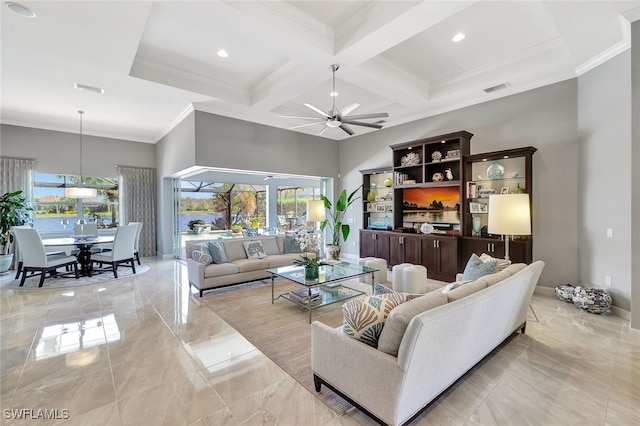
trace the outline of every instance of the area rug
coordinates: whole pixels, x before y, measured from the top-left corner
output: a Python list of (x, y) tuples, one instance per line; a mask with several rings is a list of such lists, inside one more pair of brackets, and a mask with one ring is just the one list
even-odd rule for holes
[(131, 268), (123, 267), (118, 269), (118, 278), (116, 279), (111, 271), (95, 274), (90, 277), (81, 275), (77, 280), (73, 277), (47, 277), (42, 287), (38, 287), (40, 276), (27, 277), (23, 286), (19, 287), (21, 276), (17, 279), (13, 279), (15, 276), (15, 270), (8, 275), (2, 276), (0, 282), (3, 288), (7, 288), (19, 290), (30, 290), (74, 287), (105, 283), (110, 281), (121, 280), (146, 273), (150, 269), (148, 265), (143, 264), (141, 265), (136, 265), (136, 275), (133, 274)]
[[(205, 293), (204, 302), (216, 313), (286, 372), (337, 413), (343, 415), (352, 405), (324, 386), (320, 393), (315, 392), (311, 367), (311, 326), (308, 321), (308, 311), (283, 298), (277, 299), (273, 305), (271, 301), (271, 288), (270, 279), (226, 288)], [(336, 327), (342, 324), (342, 303), (336, 303), (313, 310), (312, 321), (320, 321), (332, 327)], [(276, 281), (276, 295), (301, 287), (285, 280)], [(372, 285), (360, 283), (357, 279), (343, 282), (346, 286), (370, 293)]]

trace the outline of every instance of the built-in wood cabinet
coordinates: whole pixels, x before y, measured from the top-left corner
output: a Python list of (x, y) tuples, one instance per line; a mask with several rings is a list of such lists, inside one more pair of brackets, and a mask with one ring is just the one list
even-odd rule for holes
[(411, 234), (394, 233), (389, 236), (390, 242), (389, 247), (390, 251), (388, 264), (392, 267), (392, 266), (403, 263), (420, 264), (422, 263), (421, 254), (421, 240), (419, 235)]
[(393, 198), (394, 194), (393, 181), (393, 171), (392, 167), (384, 168), (361, 170), (363, 177), (362, 212), (363, 210), (363, 228), (369, 229), (386, 230), (391, 230), (393, 226), (394, 222), (393, 216), (394, 210)]
[[(504, 241), (496, 238), (468, 237), (462, 237), (462, 260), (461, 264), (463, 269), (470, 257), (474, 253), (478, 255), (485, 253), (495, 258), (505, 258), (505, 246)], [(531, 263), (532, 255), (532, 239), (525, 240), (516, 240), (510, 241), (509, 251), (510, 255), (510, 260), (514, 263)]]
[(430, 234), (421, 236), (421, 250), (422, 264), (427, 267), (428, 277), (433, 279), (447, 281), (454, 281), (456, 274), (459, 270), (458, 262), (459, 258), (458, 246), (458, 238), (453, 236), (435, 235)]
[(389, 232), (368, 230), (360, 229), (360, 258), (369, 257), (375, 257), (384, 259), (388, 261), (390, 253), (390, 241)]

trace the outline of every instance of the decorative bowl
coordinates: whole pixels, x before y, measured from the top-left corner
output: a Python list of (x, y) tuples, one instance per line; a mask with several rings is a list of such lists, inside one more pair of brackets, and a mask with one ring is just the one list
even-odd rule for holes
[(431, 224), (424, 222), (420, 227), (420, 231), (425, 234), (428, 234), (434, 231), (435, 228)]

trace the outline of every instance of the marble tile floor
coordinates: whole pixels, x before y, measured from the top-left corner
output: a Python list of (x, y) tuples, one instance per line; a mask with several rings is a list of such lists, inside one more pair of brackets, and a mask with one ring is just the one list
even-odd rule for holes
[[(284, 372), (212, 311), (197, 295), (190, 294), (185, 267), (179, 261), (146, 259), (151, 268), (148, 273), (108, 284), (64, 289), (17, 291), (0, 287), (1, 378), (0, 387), (1, 425), (41, 424), (70, 425), (367, 425), (375, 423), (355, 408), (340, 417)], [(640, 333), (629, 329), (628, 321), (612, 315), (591, 315), (549, 296), (535, 295), (532, 303), (541, 322), (530, 317), (526, 335), (519, 335), (468, 375), (412, 424), (418, 425), (640, 425)], [(46, 410), (58, 419), (37, 421), (11, 418), (19, 409)]]

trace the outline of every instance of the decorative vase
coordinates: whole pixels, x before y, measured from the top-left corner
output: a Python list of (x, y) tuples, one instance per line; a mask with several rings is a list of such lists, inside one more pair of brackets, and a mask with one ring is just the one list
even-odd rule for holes
[(391, 179), (392, 178), (386, 178), (384, 181), (385, 188), (386, 187), (391, 187), (393, 183)]
[(375, 191), (370, 190), (367, 196), (367, 200), (371, 202), (375, 201), (376, 196), (374, 192)]
[(4, 255), (0, 255), (0, 275), (4, 274), (8, 272), (12, 264), (14, 255), (12, 253), (10, 254)]
[(481, 232), (482, 223), (480, 217), (473, 217), (473, 229), (474, 235), (479, 236)]
[(318, 279), (319, 275), (319, 267), (315, 266), (309, 266), (305, 267), (305, 275), (306, 279)]
[(330, 259), (335, 260), (339, 260), (341, 250), (341, 246), (339, 245), (330, 244), (326, 244), (326, 249), (327, 257)]
[(499, 163), (498, 162), (494, 162), (488, 167), (487, 171), (487, 175), (490, 180), (494, 180), (501, 179), (504, 177), (505, 170), (503, 166)]
[(612, 303), (611, 296), (605, 290), (596, 288), (584, 288), (580, 286), (577, 286), (574, 291), (572, 297), (573, 303), (580, 308), (585, 310), (590, 313), (602, 313), (607, 311), (610, 307)]

